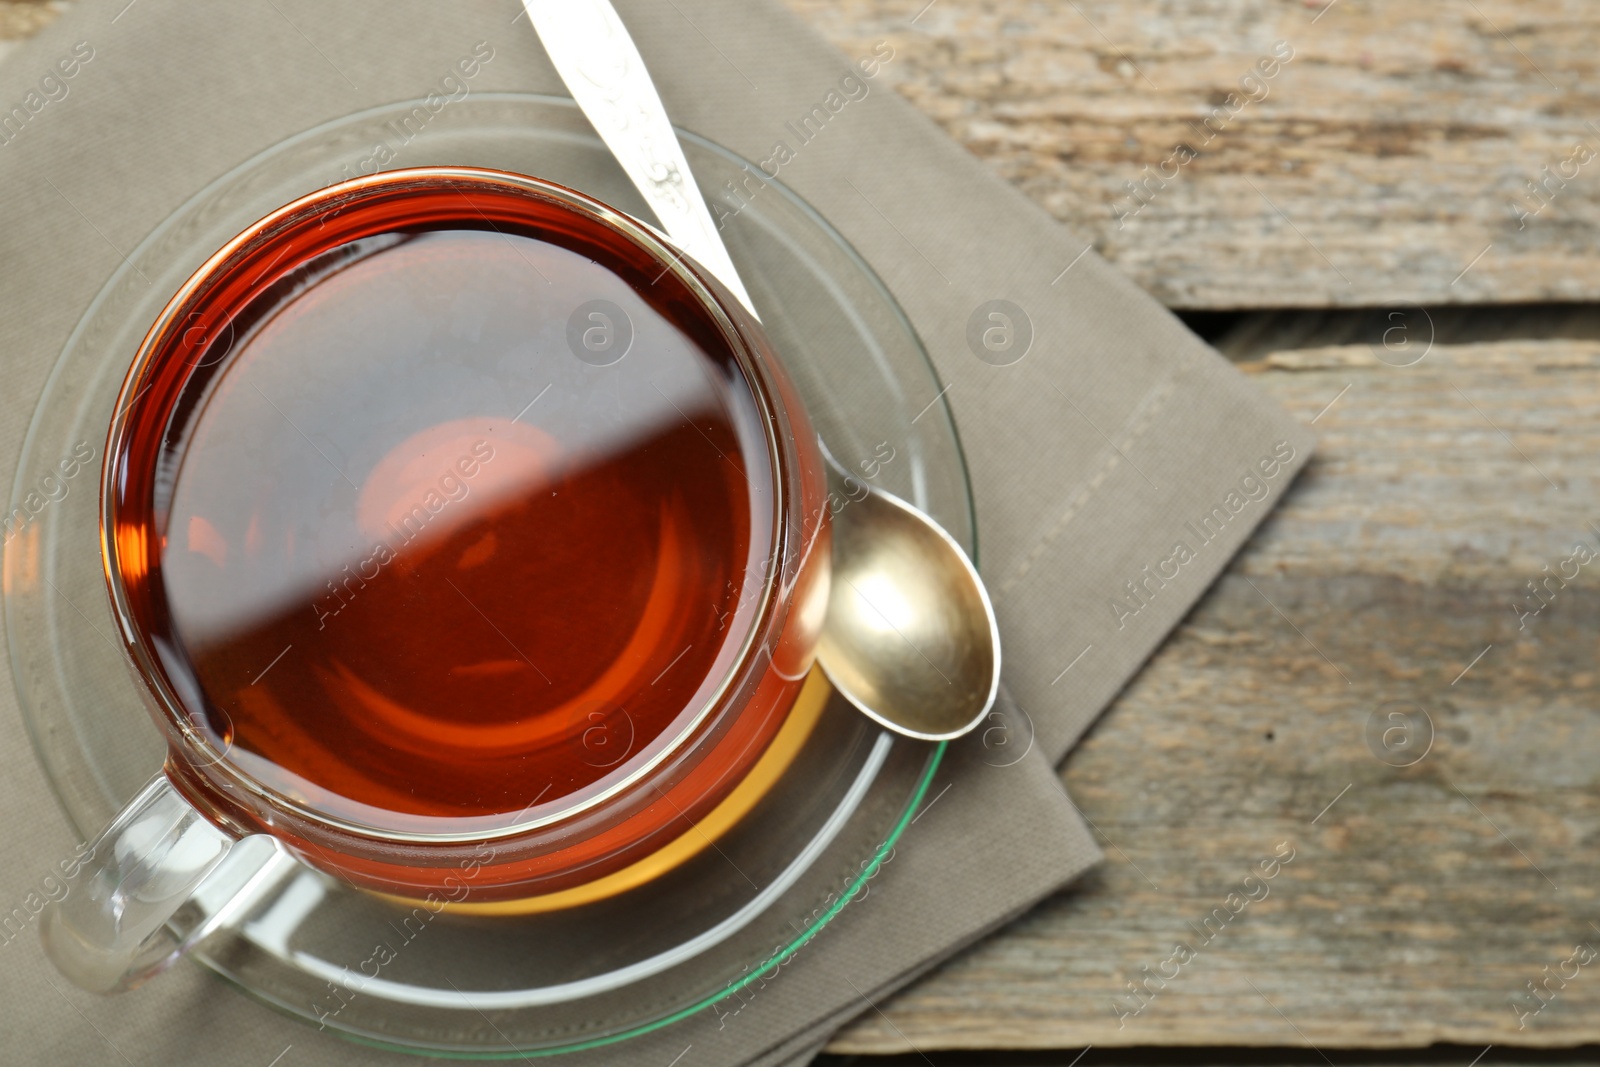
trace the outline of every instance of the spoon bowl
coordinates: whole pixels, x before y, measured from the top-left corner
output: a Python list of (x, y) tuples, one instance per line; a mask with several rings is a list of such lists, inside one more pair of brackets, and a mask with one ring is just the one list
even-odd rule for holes
[(834, 517), (831, 585), (826, 619), (817, 650), (818, 660), (838, 691), (867, 716), (901, 734), (927, 740), (949, 740), (967, 733), (985, 719), (996, 697), (1000, 671), (1000, 645), (993, 609), (983, 583), (962, 549), (937, 523), (915, 507), (886, 492), (868, 487), (866, 493), (830, 465), (830, 477), (850, 500)]

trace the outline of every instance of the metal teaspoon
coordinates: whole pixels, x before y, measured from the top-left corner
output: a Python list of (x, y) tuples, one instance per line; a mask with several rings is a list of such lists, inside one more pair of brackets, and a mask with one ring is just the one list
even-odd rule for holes
[[(867, 716), (899, 734), (927, 740), (949, 740), (973, 730), (988, 714), (997, 694), (1001, 659), (998, 631), (987, 591), (966, 554), (932, 518), (900, 498), (857, 481), (855, 487), (829, 454), (829, 488), (853, 499), (834, 516), (831, 590), (825, 624), (817, 650), (818, 660), (837, 690)], [(699, 189), (640, 53), (609, 0), (523, 0), (524, 6), (559, 75), (592, 125), (654, 212), (673, 243), (707, 269), (751, 311), (756, 314)]]

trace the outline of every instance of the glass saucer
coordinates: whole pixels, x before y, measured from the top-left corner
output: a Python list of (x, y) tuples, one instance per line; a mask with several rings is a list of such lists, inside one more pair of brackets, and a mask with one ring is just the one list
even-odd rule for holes
[[(301, 869), (250, 905), (192, 955), (243, 990), (280, 1010), (357, 1040), (431, 1055), (495, 1059), (599, 1047), (658, 1029), (730, 999), (801, 948), (874, 876), (922, 797), (945, 748), (891, 737), (829, 693), (815, 724), (764, 796), (718, 837), (645, 883), (606, 898), (523, 915), (432, 914)], [(44, 390), (25, 443), (10, 502), (29, 518), (6, 544), (3, 575), (10, 654), (26, 727), (61, 804), (81, 835), (93, 836), (160, 766), (164, 752), (117, 644), (97, 545), (97, 473), (115, 394), (144, 332), (173, 292), (218, 247), (265, 213), (319, 187), (376, 168), (455, 164), (505, 169), (567, 184), (648, 221), (649, 211), (570, 99), (518, 94), (476, 94), (430, 111), (423, 100), (384, 106), (318, 126), (264, 151), (201, 190), (145, 239), (99, 293), (71, 336)], [(915, 332), (886, 289), (844, 239), (795, 194), (725, 148), (685, 132), (685, 150), (702, 188), (718, 203), (730, 252), (830, 452), (866, 480), (918, 504), (971, 552), (976, 548), (972, 501), (952, 417)], [(40, 496), (39, 479), (72, 456), (82, 468)]]

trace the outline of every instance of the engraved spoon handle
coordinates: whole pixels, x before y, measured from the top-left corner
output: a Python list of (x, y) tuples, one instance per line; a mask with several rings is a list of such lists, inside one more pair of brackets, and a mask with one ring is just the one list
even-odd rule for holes
[(554, 66), (586, 117), (660, 220), (661, 225), (671, 241), (708, 270), (755, 315), (751, 301), (722, 240), (717, 225), (700, 192), (653, 81), (634, 42), (609, 0), (523, 0), (524, 6)]

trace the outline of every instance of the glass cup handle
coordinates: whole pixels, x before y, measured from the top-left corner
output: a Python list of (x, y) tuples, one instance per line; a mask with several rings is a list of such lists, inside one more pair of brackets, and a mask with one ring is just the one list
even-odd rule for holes
[(120, 812), (93, 843), (65, 895), (41, 913), (41, 935), (47, 955), (64, 976), (88, 991), (107, 994), (125, 991), (167, 968), (208, 934), (229, 923), (299, 865), (272, 837), (260, 833), (240, 838), (217, 828), (175, 790), (164, 772), (151, 780)]

